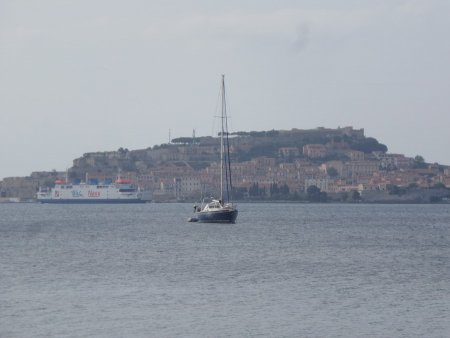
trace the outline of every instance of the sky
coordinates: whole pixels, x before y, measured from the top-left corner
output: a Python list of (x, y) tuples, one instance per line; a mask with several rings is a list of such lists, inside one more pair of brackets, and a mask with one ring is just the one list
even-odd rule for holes
[(365, 129), (366, 136), (374, 137), (388, 146), (389, 152), (423, 156), (426, 161), (450, 165), (450, 38), (450, 0), (296, 0), (233, 0), (221, 1), (167, 0), (163, 1), (137, 0), (124, 1), (106, 0), (0, 0), (0, 178), (29, 175), (32, 171), (63, 170), (72, 166), (72, 161), (87, 152), (116, 150), (120, 148), (139, 149), (168, 142), (169, 130), (172, 137), (191, 136), (194, 128), (197, 136), (213, 135), (221, 73), (226, 75), (228, 111), (232, 131), (241, 131), (349, 126)]

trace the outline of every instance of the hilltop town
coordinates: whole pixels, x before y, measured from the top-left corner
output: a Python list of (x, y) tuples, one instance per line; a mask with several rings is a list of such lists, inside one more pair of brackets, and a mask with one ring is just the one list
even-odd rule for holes
[[(335, 129), (319, 128), (308, 130), (293, 129), (288, 131), (278, 130), (251, 132), (237, 132), (229, 135), (234, 198), (238, 200), (285, 200), (323, 202), (329, 201), (350, 202), (416, 202), (423, 203), (449, 201), (450, 193), (450, 167), (436, 163), (427, 163), (422, 156), (408, 157), (402, 154), (390, 154), (386, 145), (380, 143), (374, 138), (365, 136), (364, 129), (344, 127)], [(210, 196), (217, 192), (220, 173), (220, 164), (218, 160), (220, 146), (219, 137), (193, 137), (175, 138), (169, 143), (138, 150), (130, 150), (121, 148), (116, 151), (87, 153), (73, 161), (73, 165), (67, 172), (34, 172), (28, 177), (9, 177), (0, 182), (0, 197), (4, 200), (33, 200), (38, 187), (51, 187), (55, 179), (68, 176), (70, 180), (83, 180), (87, 177), (102, 180), (120, 175), (129, 178), (141, 187), (152, 192), (154, 201), (196, 201), (202, 196)]]

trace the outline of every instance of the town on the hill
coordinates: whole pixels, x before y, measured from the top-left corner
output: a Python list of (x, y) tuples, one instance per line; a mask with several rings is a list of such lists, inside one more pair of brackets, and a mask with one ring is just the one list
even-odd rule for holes
[[(280, 130), (229, 133), (234, 199), (254, 201), (267, 200), (283, 200), (321, 202), (335, 201), (340, 202), (416, 203), (448, 202), (450, 196), (450, 167), (436, 163), (427, 163), (422, 156), (408, 157), (403, 154), (389, 154), (386, 147), (375, 139), (364, 135), (364, 130), (350, 127), (333, 129), (323, 128), (308, 130), (293, 129), (288, 131)], [(140, 150), (130, 150), (121, 148), (116, 151), (87, 153), (73, 161), (73, 166), (66, 172), (49, 171), (45, 172), (34, 172), (28, 177), (9, 177), (0, 182), (0, 199), (4, 201), (33, 201), (38, 187), (50, 187), (56, 179), (68, 175), (69, 179), (82, 180), (86, 177), (102, 180), (120, 175), (132, 180), (142, 188), (152, 192), (154, 201), (194, 201), (204, 196), (212, 196), (219, 189), (220, 165), (218, 158), (220, 143), (217, 137), (195, 137), (195, 131), (193, 136), (177, 138), (168, 143)]]

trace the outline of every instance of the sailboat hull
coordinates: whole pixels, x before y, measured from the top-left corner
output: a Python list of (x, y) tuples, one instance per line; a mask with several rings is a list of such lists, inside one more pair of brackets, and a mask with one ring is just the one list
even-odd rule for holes
[(237, 216), (238, 212), (235, 208), (231, 210), (227, 210), (209, 211), (203, 211), (196, 213), (196, 215), (198, 222), (207, 223), (235, 223)]

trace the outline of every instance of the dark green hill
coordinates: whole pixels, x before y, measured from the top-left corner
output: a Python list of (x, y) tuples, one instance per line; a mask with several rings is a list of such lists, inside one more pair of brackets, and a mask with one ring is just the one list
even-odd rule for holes
[[(233, 161), (238, 162), (247, 161), (261, 156), (269, 157), (285, 161), (303, 157), (303, 146), (310, 144), (323, 145), (327, 150), (327, 159), (336, 159), (344, 157), (343, 153), (348, 150), (357, 150), (368, 154), (375, 151), (386, 152), (388, 148), (383, 144), (379, 143), (375, 138), (365, 137), (363, 129), (355, 129), (349, 127), (335, 129), (319, 128), (308, 130), (293, 129), (289, 130), (252, 131), (248, 132), (242, 131), (229, 134), (229, 138), (232, 149)], [(107, 152), (86, 153), (80, 158), (74, 160), (74, 166), (71, 171), (73, 176), (82, 176), (86, 172), (95, 171), (99, 172), (112, 173), (120, 169), (124, 171), (139, 172), (143, 173), (157, 166), (163, 166), (169, 163), (182, 162), (193, 169), (198, 170), (206, 167), (211, 163), (216, 161), (220, 146), (219, 137), (181, 137), (173, 139), (170, 144), (163, 144), (140, 150), (130, 150), (121, 148), (117, 151)], [(282, 157), (283, 149), (291, 150), (294, 155)]]

